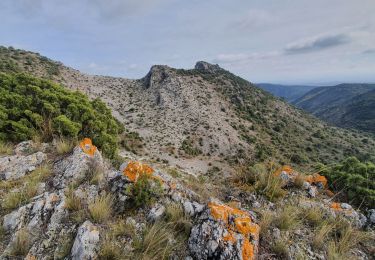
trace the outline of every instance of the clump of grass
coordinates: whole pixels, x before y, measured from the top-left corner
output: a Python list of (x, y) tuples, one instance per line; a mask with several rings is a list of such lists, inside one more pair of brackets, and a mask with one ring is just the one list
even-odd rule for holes
[(296, 206), (290, 205), (286, 205), (282, 210), (276, 217), (274, 221), (277, 227), (281, 230), (290, 230), (300, 226), (301, 222), (300, 217), (300, 208)]
[(271, 250), (276, 254), (284, 259), (286, 259), (288, 257), (289, 251), (287, 241), (283, 239), (278, 239), (280, 240), (275, 241), (273, 245), (271, 246)]
[(255, 166), (254, 169), (255, 179), (256, 177), (255, 187), (257, 191), (265, 195), (269, 200), (274, 201), (278, 200), (286, 195), (286, 191), (283, 188), (283, 183), (282, 179), (278, 176), (275, 176), (274, 173), (275, 172), (277, 168), (272, 164), (271, 164), (266, 168), (265, 166), (259, 165)]
[(135, 255), (135, 259), (168, 259), (174, 249), (178, 248), (178, 243), (172, 242), (174, 234), (171, 230), (171, 226), (163, 222), (158, 222), (151, 225), (147, 226), (141, 238), (134, 241)]
[(119, 246), (113, 238), (107, 235), (104, 240), (104, 241), (101, 246), (99, 252), (99, 259), (104, 260), (115, 260), (128, 259), (130, 256), (125, 255), (125, 253), (123, 249)]
[(125, 236), (134, 237), (136, 233), (136, 228), (133, 224), (129, 223), (126, 223), (123, 219), (119, 219), (114, 222), (110, 224), (110, 234), (114, 237)]
[(321, 208), (317, 207), (311, 207), (309, 208), (303, 209), (302, 214), (305, 220), (312, 226), (316, 226), (320, 224), (323, 220), (323, 212)]
[(13, 152), (13, 148), (11, 144), (7, 143), (0, 142), (0, 155), (11, 155)]
[(261, 213), (261, 219), (259, 224), (260, 228), (260, 235), (263, 236), (266, 234), (274, 219), (274, 215), (271, 211), (267, 210)]
[(172, 225), (177, 232), (179, 233), (183, 232), (187, 237), (190, 233), (190, 232), (192, 225), (191, 219), (189, 215), (187, 215), (183, 209), (180, 204), (174, 203), (170, 203), (172, 204), (167, 205), (165, 218), (167, 222), (168, 223), (172, 224)]
[(93, 221), (98, 223), (102, 223), (106, 221), (111, 217), (112, 213), (112, 208), (113, 200), (112, 195), (108, 194), (106, 195), (102, 195), (95, 198), (94, 202), (93, 202), (88, 205), (88, 209), (91, 217)]
[(317, 249), (321, 249), (329, 235), (334, 231), (335, 225), (336, 224), (333, 224), (328, 221), (323, 221), (318, 227), (314, 235), (313, 242), (312, 240), (313, 247)]
[(72, 235), (73, 234), (65, 234), (67, 235), (63, 235), (59, 241), (59, 243), (57, 249), (54, 254), (54, 259), (64, 259), (70, 254), (72, 246), (73, 246), (74, 238)]
[(64, 138), (60, 138), (56, 141), (55, 145), (57, 154), (62, 155), (66, 154), (70, 152), (71, 152), (75, 145), (75, 142), (71, 140)]
[(2, 202), (2, 208), (9, 210), (17, 208), (22, 205), (25, 201), (24, 193), (20, 191), (16, 191), (18, 192), (12, 192), (5, 194), (5, 195)]
[(294, 182), (294, 186), (296, 186), (298, 188), (302, 188), (304, 184), (305, 180), (305, 176), (302, 174), (298, 174), (295, 178)]
[(363, 242), (369, 239), (370, 237), (368, 233), (353, 229), (350, 225), (345, 228), (345, 229), (340, 238), (337, 244), (337, 250), (340, 254), (344, 255), (348, 253), (350, 249), (355, 248), (358, 244)]
[(69, 210), (70, 211), (77, 211), (81, 209), (82, 209), (83, 205), (81, 198), (76, 195), (75, 196), (74, 189), (71, 187), (70, 186), (68, 190), (65, 194), (65, 208)]
[(28, 252), (31, 246), (30, 235), (26, 229), (20, 229), (17, 233), (15, 239), (12, 243), (11, 248), (11, 255), (16, 256), (25, 256)]
[(327, 259), (330, 260), (341, 260), (345, 258), (338, 252), (338, 251), (336, 243), (334, 241), (330, 241), (328, 244), (327, 249)]
[(89, 168), (86, 174), (86, 178), (88, 179), (90, 184), (98, 185), (101, 180), (103, 179), (104, 175), (104, 169), (102, 165), (96, 160), (93, 158), (92, 158), (89, 160), (88, 167)]

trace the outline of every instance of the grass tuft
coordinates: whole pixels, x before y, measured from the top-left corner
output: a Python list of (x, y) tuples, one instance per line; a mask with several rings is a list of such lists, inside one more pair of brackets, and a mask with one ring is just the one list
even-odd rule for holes
[(88, 209), (91, 217), (94, 222), (99, 223), (103, 223), (109, 219), (111, 217), (112, 213), (113, 197), (109, 194), (107, 195), (102, 195), (95, 198), (94, 202), (93, 202), (88, 205)]
[(297, 228), (301, 224), (300, 215), (300, 208), (296, 206), (290, 205), (286, 205), (282, 210), (276, 217), (274, 221), (277, 227), (281, 230), (289, 230)]
[(55, 145), (57, 154), (62, 155), (64, 155), (72, 151), (75, 145), (75, 142), (71, 140), (65, 138), (61, 138), (57, 140), (56, 141)]
[(11, 144), (7, 143), (0, 142), (0, 155), (11, 155), (13, 152), (13, 146)]
[(16, 256), (25, 256), (28, 252), (31, 246), (30, 236), (27, 230), (25, 229), (20, 229), (17, 233), (15, 239), (12, 243), (11, 248), (11, 255)]

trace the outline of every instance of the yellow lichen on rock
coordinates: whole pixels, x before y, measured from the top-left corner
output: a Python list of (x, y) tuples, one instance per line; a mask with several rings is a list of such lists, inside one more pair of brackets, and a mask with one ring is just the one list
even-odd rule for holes
[(124, 170), (123, 173), (130, 181), (135, 182), (136, 182), (141, 175), (143, 175), (152, 176), (152, 175), (154, 171), (151, 167), (146, 164), (143, 164), (139, 162), (134, 161), (130, 161), (127, 166)]
[(251, 242), (251, 239), (258, 240), (259, 238), (259, 232), (260, 230), (258, 225), (252, 222), (251, 218), (248, 212), (235, 208), (213, 202), (210, 202), (208, 205), (211, 214), (213, 218), (224, 223), (229, 233), (224, 236), (222, 240), (227, 241), (234, 243), (238, 241), (237, 240), (234, 235), (234, 233), (239, 233), (243, 235), (244, 239), (242, 246), (242, 253), (243, 259), (254, 259), (254, 246)]
[(274, 176), (279, 176), (282, 172), (286, 172), (289, 176), (290, 175), (294, 172), (293, 171), (292, 167), (288, 165), (285, 165), (283, 166), (276, 171), (275, 170)]
[(318, 174), (313, 174), (315, 175), (311, 175), (307, 176), (305, 180), (311, 184), (316, 184), (320, 183), (325, 187), (327, 187), (327, 181), (326, 177)]
[(330, 207), (335, 210), (339, 211), (342, 210), (341, 204), (336, 202), (333, 202)]
[(80, 142), (80, 146), (82, 150), (82, 151), (90, 156), (93, 156), (95, 153), (97, 149), (97, 147), (92, 144), (92, 140), (89, 138), (85, 138)]

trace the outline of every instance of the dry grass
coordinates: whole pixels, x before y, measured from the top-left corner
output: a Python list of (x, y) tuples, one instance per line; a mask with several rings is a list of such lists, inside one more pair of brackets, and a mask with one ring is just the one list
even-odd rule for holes
[(11, 155), (13, 152), (13, 146), (11, 144), (7, 143), (0, 142), (0, 155)]
[(288, 257), (289, 251), (287, 241), (282, 239), (278, 239), (280, 240), (275, 241), (273, 245), (271, 246), (271, 250), (277, 255), (283, 259), (286, 259)]
[(317, 249), (321, 249), (326, 241), (327, 241), (328, 236), (333, 232), (335, 228), (335, 224), (333, 224), (328, 221), (325, 221), (320, 224), (315, 233), (314, 236), (312, 243), (313, 247)]
[(98, 223), (102, 223), (110, 219), (110, 218), (112, 214), (112, 208), (113, 200), (112, 196), (109, 194), (107, 195), (102, 195), (95, 198), (94, 202), (93, 202), (88, 205), (88, 209), (91, 217), (94, 222)]
[(370, 235), (367, 233), (362, 231), (356, 230), (350, 226), (347, 226), (344, 232), (342, 233), (340, 238), (337, 244), (337, 249), (338, 253), (342, 255), (346, 255), (350, 250), (351, 249), (355, 248), (358, 244), (366, 241), (370, 239)]
[(147, 226), (141, 239), (135, 240), (134, 242), (135, 254), (134, 259), (142, 259), (155, 260), (168, 259), (171, 254), (173, 250), (179, 247), (178, 243), (172, 241), (174, 237), (174, 232), (171, 232), (171, 226), (163, 222), (158, 222), (150, 226)]
[(64, 259), (70, 254), (74, 241), (74, 236), (71, 234), (65, 234), (67, 235), (63, 235), (59, 240), (59, 243), (57, 248), (54, 254), (54, 259)]
[(302, 213), (304, 218), (310, 226), (318, 226), (323, 220), (323, 211), (321, 208), (317, 207), (309, 207), (311, 208), (307, 208), (303, 209)]
[(305, 181), (305, 175), (301, 174), (298, 174), (295, 179), (294, 182), (294, 186), (296, 186), (298, 188), (302, 188)]
[(270, 227), (274, 219), (274, 215), (271, 211), (267, 210), (261, 213), (261, 220), (259, 224), (260, 228), (260, 235), (263, 236), (266, 234)]
[(65, 208), (69, 210), (70, 211), (77, 211), (81, 209), (82, 209), (83, 205), (81, 198), (75, 195), (74, 190), (71, 186), (65, 194)]
[(300, 214), (301, 211), (299, 207), (291, 205), (287, 205), (286, 204), (280, 213), (278, 213), (274, 220), (276, 226), (281, 230), (289, 230), (294, 229), (300, 226), (301, 225)]
[(130, 237), (134, 237), (136, 233), (136, 228), (133, 224), (127, 223), (122, 219), (117, 219), (116, 221), (110, 224), (110, 232), (111, 236), (115, 237), (126, 236)]
[(11, 210), (17, 208), (22, 205), (25, 201), (24, 193), (20, 191), (16, 191), (18, 192), (12, 192), (5, 194), (2, 203), (2, 208), (6, 209), (7, 210)]
[(72, 151), (75, 145), (75, 143), (74, 141), (63, 138), (57, 139), (55, 145), (57, 154), (62, 155), (66, 154)]
[(176, 203), (172, 203), (166, 206), (166, 214), (165, 218), (167, 222), (168, 223), (172, 225), (177, 232), (181, 234), (182, 231), (187, 237), (190, 233), (190, 231), (192, 227), (192, 222), (190, 216), (186, 214), (185, 213), (181, 205)]
[(100, 182), (104, 177), (104, 169), (102, 165), (96, 160), (93, 158), (92, 157), (89, 161), (88, 165), (89, 169), (86, 174), (86, 178), (88, 179), (90, 184), (98, 185)]
[(25, 256), (28, 252), (31, 246), (30, 236), (27, 230), (25, 229), (21, 229), (17, 232), (15, 240), (12, 242), (11, 249), (11, 255), (16, 256)]
[(131, 259), (130, 255), (126, 255), (126, 253), (116, 242), (112, 237), (108, 236), (106, 236), (100, 248), (99, 253), (99, 259), (104, 260), (112, 260)]
[(283, 182), (281, 178), (277, 176), (274, 175), (275, 170), (276, 172), (277, 167), (272, 164), (271, 163), (267, 170), (267, 168), (263, 166), (258, 166), (254, 169), (255, 179), (256, 177), (255, 187), (257, 191), (263, 194), (271, 201), (275, 201), (285, 196), (287, 192), (282, 188), (283, 186)]

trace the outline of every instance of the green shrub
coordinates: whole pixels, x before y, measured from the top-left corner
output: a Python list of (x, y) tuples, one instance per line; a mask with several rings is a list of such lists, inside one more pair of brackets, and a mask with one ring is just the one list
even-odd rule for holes
[(373, 208), (375, 207), (375, 165), (370, 162), (360, 162), (356, 157), (350, 157), (340, 163), (335, 165), (331, 167), (323, 168), (321, 174), (327, 177), (330, 185), (332, 189), (338, 191), (342, 191), (346, 194), (349, 201), (354, 204), (368, 207)]
[(123, 132), (124, 128), (112, 115), (110, 110), (103, 102), (98, 99), (90, 101), (87, 96), (82, 93), (70, 91), (59, 85), (46, 80), (36, 78), (23, 74), (10, 74), (0, 73), (0, 141), (10, 141), (17, 142), (33, 138), (35, 135), (40, 134), (43, 141), (50, 141), (55, 137), (66, 137), (76, 139), (87, 137), (91, 138), (94, 144), (98, 146), (106, 156), (110, 158), (114, 157), (118, 148), (118, 134)]
[(140, 207), (147, 206), (151, 204), (160, 196), (162, 192), (162, 188), (160, 182), (147, 175), (142, 175), (138, 178), (137, 182), (132, 185), (127, 192), (131, 196), (132, 202), (135, 207)]

